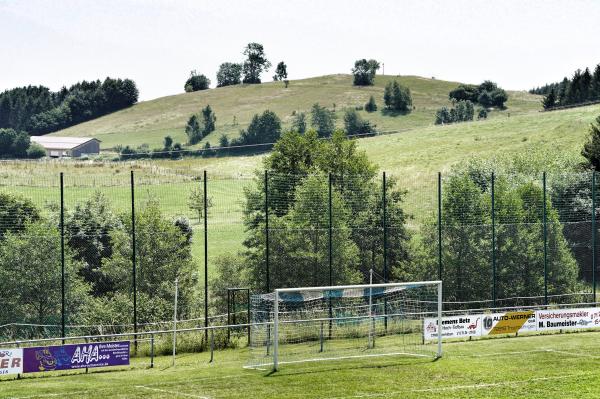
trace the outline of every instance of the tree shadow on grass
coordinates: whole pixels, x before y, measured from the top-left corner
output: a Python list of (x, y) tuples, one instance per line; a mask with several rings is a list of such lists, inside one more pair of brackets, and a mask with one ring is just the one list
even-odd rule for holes
[(384, 116), (387, 116), (394, 117), (407, 115), (411, 113), (412, 109), (407, 110), (405, 111), (401, 111), (389, 109), (386, 108), (381, 110), (381, 114)]

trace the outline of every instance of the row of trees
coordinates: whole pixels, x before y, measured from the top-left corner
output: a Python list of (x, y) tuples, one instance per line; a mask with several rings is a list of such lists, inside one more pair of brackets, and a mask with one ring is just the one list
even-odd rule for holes
[[(243, 54), (246, 58), (244, 62), (240, 63), (230, 62), (225, 62), (220, 65), (216, 74), (217, 80), (217, 87), (221, 87), (240, 84), (240, 83), (255, 84), (261, 83), (261, 74), (271, 67), (271, 63), (267, 58), (262, 44), (253, 42), (248, 44), (244, 49)], [(209, 89), (210, 81), (204, 74), (197, 74), (196, 71), (192, 71), (184, 86), (186, 92), (190, 92)], [(287, 76), (287, 65), (282, 61), (277, 65), (273, 79), (275, 81), (283, 81), (287, 87), (288, 83)]]
[(82, 81), (68, 88), (64, 87), (59, 92), (52, 92), (45, 86), (28, 86), (5, 91), (0, 94), (0, 128), (10, 128), (20, 131), (26, 131), (33, 135), (44, 134), (62, 129), (130, 106), (137, 102), (139, 94), (135, 82), (129, 79), (113, 79), (108, 77), (103, 81)]
[(485, 81), (479, 85), (461, 84), (455, 89), (449, 92), (449, 96), (450, 100), (461, 101), (470, 101), (475, 104), (478, 104), (485, 108), (496, 107), (501, 109), (505, 107), (505, 103), (508, 99), (508, 95), (504, 89), (498, 87), (497, 83), (490, 81)]
[(571, 79), (565, 78), (560, 82), (547, 84), (541, 87), (530, 90), (530, 93), (544, 95), (542, 102), (544, 109), (550, 109), (557, 106), (571, 105), (600, 100), (600, 64), (598, 64), (592, 74), (588, 67), (582, 72), (580, 69), (576, 70)]
[[(449, 108), (445, 106), (442, 107), (436, 111), (436, 115), (435, 124), (446, 124), (459, 122), (472, 121), (474, 116), (474, 104), (469, 100), (462, 100), (460, 101), (455, 101), (452, 107)], [(487, 117), (487, 111), (483, 108), (481, 108), (478, 113), (478, 119), (485, 118)]]

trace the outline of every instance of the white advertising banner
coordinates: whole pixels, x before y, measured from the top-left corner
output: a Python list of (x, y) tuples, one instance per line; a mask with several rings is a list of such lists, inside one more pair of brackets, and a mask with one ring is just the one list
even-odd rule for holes
[(23, 373), (23, 349), (0, 349), (0, 376), (15, 374)]
[[(442, 338), (446, 339), (451, 338), (462, 338), (472, 336), (481, 336), (481, 326), (483, 315), (462, 315), (458, 316), (442, 317)], [(437, 329), (437, 319), (433, 318), (426, 318), (424, 321), (424, 340), (432, 340), (437, 339), (438, 334)]]
[[(442, 335), (443, 339), (509, 334), (528, 332), (539, 332), (566, 329), (579, 329), (600, 328), (600, 308), (575, 308), (568, 309), (515, 311), (500, 313), (478, 314), (446, 317), (442, 317)], [(424, 321), (424, 340), (437, 340), (437, 319), (427, 317)]]
[(600, 308), (581, 308), (579, 309), (540, 310), (536, 311), (537, 323), (537, 331), (544, 331), (566, 329), (582, 329), (596, 327), (600, 327)]

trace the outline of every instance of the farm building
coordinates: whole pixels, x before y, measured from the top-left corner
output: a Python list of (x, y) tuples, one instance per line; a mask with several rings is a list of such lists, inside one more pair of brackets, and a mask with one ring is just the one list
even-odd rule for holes
[(100, 140), (94, 138), (84, 137), (69, 137), (47, 136), (31, 136), (31, 143), (37, 143), (45, 149), (48, 156), (53, 157), (78, 157), (89, 154), (98, 154), (100, 150)]

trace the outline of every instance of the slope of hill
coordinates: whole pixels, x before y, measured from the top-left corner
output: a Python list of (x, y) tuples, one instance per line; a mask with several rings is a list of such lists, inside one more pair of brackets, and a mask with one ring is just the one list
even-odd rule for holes
[[(383, 135), (360, 139), (358, 144), (380, 168), (404, 179), (412, 179), (416, 181), (427, 176), (434, 178), (437, 171), (447, 171), (452, 165), (473, 157), (489, 158), (501, 155), (521, 154), (526, 157), (536, 153), (548, 153), (555, 157), (566, 157), (576, 163), (584, 160), (580, 155), (581, 148), (589, 130), (589, 126), (600, 113), (600, 105), (583, 107), (551, 112), (535, 112), (516, 114), (501, 113), (498, 117), (487, 120), (441, 126), (428, 126), (420, 127), (396, 134)], [(200, 158), (186, 158), (174, 161), (158, 160), (152, 162), (167, 167), (200, 173), (205, 169), (212, 175), (238, 176), (243, 175), (250, 176), (259, 165), (264, 155), (247, 156)], [(553, 161), (548, 158), (548, 166)]]
[[(387, 131), (394, 130), (401, 131), (433, 125), (435, 110), (444, 105), (449, 105), (448, 92), (460, 83), (412, 76), (377, 76), (373, 87), (353, 87), (351, 75), (331, 75), (307, 79), (292, 81), (286, 89), (281, 82), (271, 82), (258, 85), (239, 85), (165, 97), (139, 103), (127, 109), (54, 133), (60, 136), (91, 136), (102, 140), (102, 149), (109, 149), (119, 144), (136, 146), (145, 143), (152, 148), (161, 146), (164, 136), (171, 135), (175, 141), (186, 142), (184, 127), (190, 115), (199, 112), (205, 105), (210, 104), (217, 116), (217, 129), (201, 142), (200, 147), (207, 140), (214, 146), (218, 144), (219, 137), (224, 134), (231, 138), (238, 136), (239, 130), (247, 126), (253, 115), (267, 109), (274, 111), (282, 120), (285, 126), (291, 122), (293, 111), (308, 112), (313, 104), (318, 103), (336, 111), (338, 125), (342, 126), (344, 109), (363, 106), (373, 94), (379, 108), (378, 112), (369, 113), (361, 111), (364, 117), (376, 124), (379, 130)], [(391, 116), (383, 113), (383, 91), (386, 84), (394, 79), (411, 89), (415, 109), (409, 115)], [(540, 108), (540, 97), (523, 92), (509, 92), (508, 110), (490, 113), (490, 119), (535, 111)]]

